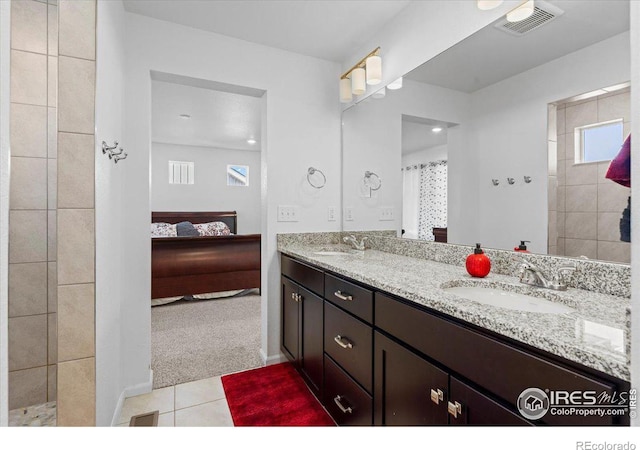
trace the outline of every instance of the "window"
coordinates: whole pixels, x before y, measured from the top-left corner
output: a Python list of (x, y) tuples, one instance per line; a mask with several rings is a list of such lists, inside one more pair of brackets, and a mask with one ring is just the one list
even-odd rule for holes
[(169, 161), (169, 184), (194, 184), (194, 162), (174, 161)]
[(227, 186), (249, 186), (249, 167), (241, 165), (227, 165)]
[(612, 160), (618, 153), (623, 143), (623, 120), (619, 119), (614, 121), (602, 122), (581, 127), (575, 128), (575, 163), (586, 163)]

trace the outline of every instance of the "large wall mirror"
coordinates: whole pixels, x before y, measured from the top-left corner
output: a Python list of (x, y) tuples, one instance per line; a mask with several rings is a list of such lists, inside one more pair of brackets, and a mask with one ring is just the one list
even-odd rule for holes
[(392, 230), (398, 237), (470, 245), (480, 241), (484, 247), (512, 250), (524, 240), (530, 252), (630, 263), (630, 242), (624, 231), (630, 188), (606, 177), (611, 160), (618, 156), (630, 131), (630, 58), (629, 1), (537, 1), (533, 18), (513, 24), (500, 19), (405, 75), (396, 86), (389, 85), (343, 110), (343, 231)]

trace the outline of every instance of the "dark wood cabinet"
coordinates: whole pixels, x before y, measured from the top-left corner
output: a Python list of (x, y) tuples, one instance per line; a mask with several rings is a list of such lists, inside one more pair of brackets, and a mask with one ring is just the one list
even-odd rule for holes
[(569, 391), (593, 391), (611, 395), (629, 390), (629, 383), (533, 348), (409, 301), (314, 267), (282, 255), (282, 350), (296, 366), (310, 388), (339, 425), (385, 425), (389, 426), (452, 425), (629, 425), (627, 416), (609, 416), (547, 415), (533, 423), (527, 420), (518, 412), (516, 403), (520, 394), (528, 388)]

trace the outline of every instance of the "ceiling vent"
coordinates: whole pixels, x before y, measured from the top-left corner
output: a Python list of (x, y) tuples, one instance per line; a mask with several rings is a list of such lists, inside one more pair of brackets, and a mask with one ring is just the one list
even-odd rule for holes
[(511, 22), (507, 21), (506, 16), (498, 21), (494, 26), (497, 28), (510, 34), (520, 36), (528, 33), (555, 19), (565, 12), (555, 6), (540, 0), (536, 0), (533, 14), (524, 20), (517, 22)]

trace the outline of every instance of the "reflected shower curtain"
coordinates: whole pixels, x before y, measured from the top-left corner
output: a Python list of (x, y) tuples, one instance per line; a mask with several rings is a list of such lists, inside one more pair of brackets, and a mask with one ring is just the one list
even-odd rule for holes
[(418, 239), (418, 220), (420, 201), (420, 170), (421, 165), (413, 165), (402, 168), (403, 174), (403, 198), (402, 221), (402, 227), (404, 231), (403, 237), (414, 239)]
[(418, 219), (418, 237), (425, 240), (434, 241), (433, 228), (447, 227), (447, 161), (443, 160), (421, 165), (420, 174), (419, 208)]

